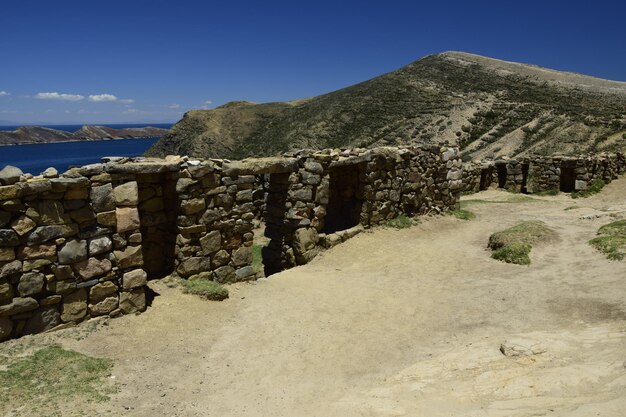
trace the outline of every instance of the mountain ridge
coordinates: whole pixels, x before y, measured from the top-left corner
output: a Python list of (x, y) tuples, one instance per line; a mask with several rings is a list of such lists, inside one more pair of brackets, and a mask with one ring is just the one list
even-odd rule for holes
[(116, 129), (110, 127), (94, 125), (83, 125), (79, 130), (72, 132), (44, 127), (36, 126), (22, 126), (12, 131), (0, 131), (0, 146), (46, 143), (50, 143), (76, 141), (85, 141), (140, 138), (160, 137), (166, 134), (170, 130), (151, 126)]
[(255, 104), (243, 101), (231, 102), (212, 110), (195, 110), (186, 113), (181, 121), (146, 153), (153, 156), (175, 153), (204, 157), (239, 158), (269, 155), (300, 148), (359, 147), (427, 143), (455, 144), (461, 147), (466, 158), (488, 158), (500, 155), (521, 156), (531, 153), (544, 154), (557, 152), (567, 154), (623, 149), (626, 130), (626, 83), (517, 63), (456, 51), (450, 51), (426, 56), (399, 69), (351, 86), (314, 97), (294, 101)]

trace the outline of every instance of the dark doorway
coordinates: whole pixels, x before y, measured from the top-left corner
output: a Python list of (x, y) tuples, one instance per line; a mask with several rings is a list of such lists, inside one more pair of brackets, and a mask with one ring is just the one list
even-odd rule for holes
[(489, 168), (485, 168), (481, 169), (481, 175), (479, 187), (479, 191), (483, 191), (488, 189), (492, 182), (493, 168), (491, 167), (487, 167)]
[(522, 183), (520, 191), (525, 194), (528, 194), (528, 186), (527, 188), (528, 182), (529, 168), (530, 168), (529, 164), (522, 164)]
[(362, 209), (363, 201), (359, 193), (359, 164), (330, 168), (329, 173), (330, 180), (329, 187), (329, 201), (327, 205), (323, 233), (331, 233), (348, 229), (359, 224), (360, 216)]
[(507, 180), (507, 169), (506, 164), (502, 163), (503, 164), (496, 164), (497, 175), (498, 179), (498, 187), (501, 188), (505, 188)]
[(266, 195), (265, 210), (263, 214), (265, 221), (265, 228), (264, 233), (265, 237), (269, 238), (269, 242), (261, 248), (261, 255), (264, 273), (266, 277), (284, 270), (287, 260), (283, 258), (283, 248), (287, 235), (291, 230), (285, 222), (287, 208), (286, 206), (289, 184), (289, 173), (275, 173), (268, 176), (266, 186)]
[(576, 181), (575, 167), (572, 165), (564, 162), (561, 164), (560, 185), (560, 192), (572, 193), (575, 189), (575, 179)]
[(149, 279), (162, 278), (172, 273), (174, 269), (177, 228), (177, 211), (178, 201), (176, 189), (176, 179), (173, 173), (160, 173), (158, 174), (141, 174), (137, 175), (139, 202), (138, 206), (140, 219), (142, 240), (143, 269), (147, 272)]

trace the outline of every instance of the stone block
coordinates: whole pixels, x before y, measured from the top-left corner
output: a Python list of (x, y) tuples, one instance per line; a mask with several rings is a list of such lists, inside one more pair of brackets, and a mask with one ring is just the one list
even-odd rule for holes
[(212, 231), (208, 233), (200, 239), (200, 243), (204, 254), (207, 255), (217, 252), (221, 247), (221, 232), (217, 231)]
[(38, 302), (34, 298), (28, 297), (23, 298), (21, 297), (12, 298), (12, 302), (10, 304), (0, 305), (0, 317), (5, 316), (9, 316), (33, 310), (39, 307)]
[(131, 291), (125, 292), (120, 293), (119, 307), (122, 312), (126, 314), (138, 312), (145, 311), (146, 305), (145, 292), (143, 288), (139, 288)]
[(43, 306), (34, 311), (32, 316), (27, 321), (23, 331), (23, 335), (40, 333), (55, 327), (61, 323), (60, 315), (57, 306), (51, 305)]
[(36, 223), (30, 218), (26, 216), (22, 216), (13, 222), (11, 226), (16, 233), (20, 236), (23, 236), (32, 230), (36, 227)]
[(123, 289), (128, 290), (145, 286), (147, 282), (147, 275), (145, 271), (141, 269), (138, 269), (125, 273), (124, 272), (122, 283), (123, 281)]
[(87, 259), (88, 253), (87, 241), (83, 240), (70, 240), (61, 247), (58, 253), (59, 264), (71, 264)]
[(114, 194), (115, 204), (118, 206), (137, 206), (138, 202), (138, 186), (136, 181), (131, 181), (120, 185), (114, 188)]
[(113, 243), (110, 237), (106, 236), (94, 238), (89, 241), (89, 255), (92, 256), (112, 251)]
[(82, 261), (72, 265), (72, 267), (77, 274), (84, 280), (88, 280), (105, 274), (112, 270), (112, 265), (110, 260), (105, 259), (89, 258), (89, 259)]
[(39, 293), (43, 291), (45, 284), (45, 276), (41, 273), (34, 272), (30, 272), (22, 275), (20, 278), (17, 289), (20, 296), (24, 297), (34, 295)]
[(115, 209), (115, 201), (113, 193), (113, 188), (111, 184), (106, 184), (99, 186), (95, 186), (90, 189), (90, 197), (94, 210), (98, 213), (103, 212), (110, 211)]
[(64, 322), (80, 322), (87, 314), (87, 293), (85, 289), (80, 289), (63, 298), (63, 301), (61, 305), (61, 320)]
[(235, 281), (236, 277), (235, 269), (231, 265), (226, 265), (215, 269), (214, 274), (214, 280), (219, 283), (227, 283)]
[(89, 315), (92, 317), (96, 317), (109, 314), (118, 308), (119, 304), (119, 300), (117, 296), (108, 297), (94, 304), (89, 304), (88, 309), (89, 307)]
[(116, 213), (117, 231), (118, 233), (135, 230), (139, 229), (140, 225), (140, 221), (138, 209), (134, 207), (123, 207), (121, 208), (116, 208)]

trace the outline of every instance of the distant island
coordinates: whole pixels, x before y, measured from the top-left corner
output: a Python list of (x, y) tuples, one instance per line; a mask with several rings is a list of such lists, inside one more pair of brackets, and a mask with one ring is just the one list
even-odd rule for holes
[(162, 137), (170, 131), (167, 129), (149, 126), (117, 129), (104, 126), (95, 126), (85, 125), (75, 132), (71, 132), (43, 127), (33, 126), (28, 126), (20, 127), (13, 131), (0, 131), (0, 146), (52, 143), (60, 142), (81, 141), (89, 141), (123, 139), (132, 139)]

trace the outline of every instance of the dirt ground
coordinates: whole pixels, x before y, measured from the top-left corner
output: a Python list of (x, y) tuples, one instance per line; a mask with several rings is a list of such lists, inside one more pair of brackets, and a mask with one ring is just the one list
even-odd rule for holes
[[(145, 314), (116, 319), (81, 338), (42, 334), (9, 343), (32, 343), (54, 337), (66, 348), (115, 361), (112, 382), (120, 389), (107, 403), (74, 405), (101, 415), (165, 416), (466, 416), (626, 416), (626, 262), (609, 261), (587, 244), (601, 225), (626, 216), (626, 177), (609, 184), (601, 194), (576, 201), (567, 196), (534, 197), (528, 202), (509, 202), (514, 195), (492, 189), (463, 199), (505, 201), (500, 203), (469, 202), (466, 207), (478, 216), (469, 222), (449, 216), (426, 218), (417, 226), (404, 230), (380, 229), (360, 235), (316, 258), (312, 263), (252, 283), (231, 286), (231, 298), (223, 302), (207, 302), (157, 281), (150, 284), (159, 295)], [(530, 267), (507, 264), (490, 259), (486, 245), (489, 234), (522, 220), (541, 219), (558, 232), (558, 240), (532, 248)], [(533, 356), (507, 357), (498, 350), (503, 342), (539, 347)]]

